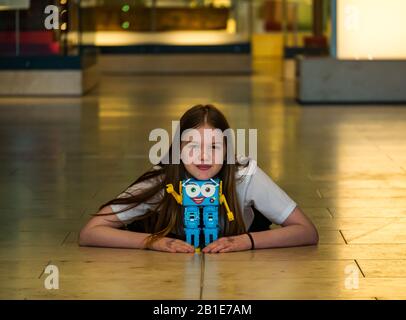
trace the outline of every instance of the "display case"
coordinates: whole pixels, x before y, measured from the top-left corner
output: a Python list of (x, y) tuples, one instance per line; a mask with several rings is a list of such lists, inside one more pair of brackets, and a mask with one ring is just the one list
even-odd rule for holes
[(102, 0), (98, 1), (81, 1), (83, 21), (83, 40), (85, 45), (108, 46), (125, 46), (149, 44), (180, 45), (217, 45), (234, 43), (249, 42), (251, 32), (249, 28), (251, 24), (249, 10), (251, 1), (245, 0), (198, 0), (142, 0)]
[(0, 56), (33, 56), (56, 55), (77, 55), (80, 47), (79, 14), (79, 7), (76, 1), (69, 1), (65, 0), (59, 1), (5, 0), (0, 0)]
[(297, 101), (306, 104), (325, 104), (329, 103), (352, 104), (356, 103), (367, 104), (402, 104), (406, 103), (406, 93), (404, 89), (406, 81), (406, 6), (405, 0), (389, 0), (384, 2), (377, 0), (331, 0), (332, 20), (331, 57), (298, 57), (297, 62)]
[(85, 17), (83, 27), (83, 31), (131, 31), (142, 32), (165, 31), (192, 30), (226, 30), (231, 9), (229, 0), (221, 5), (216, 6), (214, 1), (207, 2), (202, 1), (198, 2), (194, 1), (134, 1), (110, 1), (102, 1), (99, 5), (87, 6), (83, 7), (83, 13)]
[(334, 26), (334, 36), (332, 41), (333, 51), (333, 55), (339, 59), (348, 60), (406, 60), (406, 1), (402, 0), (389, 0), (384, 2), (377, 0), (335, 0), (333, 3), (335, 21)]
[(247, 73), (251, 73), (252, 1), (248, 0), (34, 0), (0, 0), (1, 9), (0, 14), (0, 57), (14, 57), (0, 63), (5, 68), (11, 67), (30, 68), (72, 67), (76, 62), (78, 69), (83, 63), (84, 56), (89, 61), (89, 52), (100, 52), (99, 65), (104, 72), (156, 73)]
[(115, 72), (165, 73), (174, 72), (251, 72), (250, 56), (251, 52), (251, 1), (247, 0), (123, 0), (86, 1), (82, 0), (81, 9), (83, 25), (82, 42), (83, 47), (93, 47), (99, 49), (101, 53), (101, 66), (104, 71)]
[(67, 0), (0, 0), (0, 78), (2, 85), (0, 89), (0, 95), (50, 95), (54, 94), (61, 95), (67, 94), (72, 95), (79, 95), (89, 90), (96, 82), (97, 52), (88, 48), (84, 49), (81, 45), (81, 22), (79, 1)]

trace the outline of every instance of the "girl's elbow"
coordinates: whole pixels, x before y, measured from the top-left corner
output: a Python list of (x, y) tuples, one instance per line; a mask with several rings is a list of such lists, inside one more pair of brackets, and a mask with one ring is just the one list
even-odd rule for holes
[(305, 225), (307, 226), (303, 226), (302, 243), (302, 245), (317, 245), (319, 242), (319, 235), (317, 230), (315, 226), (313, 225)]
[(81, 246), (88, 246), (90, 245), (89, 238), (89, 228), (84, 227), (80, 232), (79, 234), (78, 241), (78, 245)]
[(311, 232), (310, 245), (317, 245), (319, 242), (319, 234), (315, 226), (313, 226)]

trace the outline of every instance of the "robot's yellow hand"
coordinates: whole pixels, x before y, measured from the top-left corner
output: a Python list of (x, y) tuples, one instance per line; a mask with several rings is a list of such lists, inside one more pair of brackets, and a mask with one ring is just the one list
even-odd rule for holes
[(177, 202), (177, 203), (181, 204), (182, 202), (182, 196), (177, 193), (174, 189), (173, 185), (171, 184), (167, 184), (166, 187), (166, 191), (174, 197)]
[(174, 192), (174, 188), (172, 184), (167, 184), (166, 187), (166, 191), (171, 194)]

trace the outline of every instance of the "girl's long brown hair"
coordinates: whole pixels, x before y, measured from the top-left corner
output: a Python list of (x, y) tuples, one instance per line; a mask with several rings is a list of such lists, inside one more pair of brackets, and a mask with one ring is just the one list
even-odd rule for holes
[[(128, 196), (113, 199), (102, 205), (100, 209), (110, 205), (128, 205), (121, 212), (128, 210), (137, 206), (142, 203), (149, 203), (153, 209), (148, 210), (145, 214), (134, 219), (136, 221), (142, 221), (145, 232), (152, 234), (147, 240), (147, 248), (153, 241), (166, 236), (171, 232), (175, 232), (184, 235), (182, 206), (177, 203), (173, 196), (164, 191), (166, 184), (172, 184), (177, 189), (181, 180), (185, 178), (186, 171), (182, 162), (179, 164), (172, 164), (171, 158), (172, 150), (172, 144), (167, 154), (170, 159), (169, 164), (159, 163), (158, 169), (153, 168), (142, 175), (133, 183), (129, 187), (141, 182), (149, 180), (157, 182), (135, 194), (128, 194)], [(241, 234), (246, 231), (239, 204), (236, 191), (236, 172), (240, 165), (236, 159), (235, 164), (225, 162), (217, 176), (223, 181), (223, 192), (229, 205), (230, 209), (234, 214), (236, 220), (229, 222), (227, 218), (224, 207), (220, 205), (219, 212), (219, 221), (221, 216), (225, 222), (223, 232), (218, 236), (227, 236)], [(197, 128), (206, 124), (223, 132), (230, 127), (224, 115), (217, 108), (212, 105), (196, 105), (184, 113), (180, 120), (179, 128), (181, 136), (184, 131), (188, 129)], [(150, 200), (159, 193), (164, 193), (160, 200)], [(225, 148), (228, 150), (235, 150), (232, 148)]]

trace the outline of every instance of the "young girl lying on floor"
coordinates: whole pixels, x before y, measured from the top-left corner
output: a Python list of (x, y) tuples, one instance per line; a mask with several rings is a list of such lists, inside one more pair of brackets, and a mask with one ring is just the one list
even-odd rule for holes
[[(83, 246), (91, 246), (150, 249), (159, 251), (193, 253), (196, 249), (185, 241), (184, 225), (182, 208), (171, 194), (167, 192), (167, 185), (179, 186), (179, 181), (189, 178), (204, 180), (219, 178), (222, 182), (222, 190), (235, 220), (230, 221), (223, 206), (219, 206), (219, 237), (202, 249), (203, 253), (217, 253), (255, 249), (309, 245), (318, 244), (318, 232), (313, 224), (290, 197), (273, 182), (271, 178), (260, 169), (252, 159), (233, 156), (234, 161), (215, 161), (221, 152), (221, 159), (227, 159), (227, 140), (223, 137), (220, 144), (217, 140), (204, 142), (204, 132), (208, 129), (219, 129), (223, 132), (230, 128), (225, 116), (213, 105), (198, 105), (188, 110), (180, 119), (180, 135), (189, 129), (196, 129), (202, 137), (198, 143), (192, 139), (181, 142), (180, 148), (181, 154), (190, 154), (188, 150), (201, 150), (197, 161), (181, 161), (177, 164), (170, 160), (168, 165), (162, 161), (140, 177), (125, 191), (116, 198), (101, 206), (100, 210), (85, 226), (80, 233), (79, 244)], [(279, 224), (283, 228), (273, 229), (268, 228), (271, 223)], [(258, 222), (262, 219), (265, 223), (258, 228)], [(172, 145), (167, 153), (172, 156)]]

